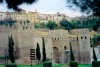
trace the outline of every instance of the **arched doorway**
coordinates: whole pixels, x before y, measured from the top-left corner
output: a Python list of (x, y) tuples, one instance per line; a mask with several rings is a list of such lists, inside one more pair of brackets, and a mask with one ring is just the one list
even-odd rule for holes
[(54, 59), (56, 63), (59, 63), (59, 51), (57, 47), (53, 47), (54, 55)]

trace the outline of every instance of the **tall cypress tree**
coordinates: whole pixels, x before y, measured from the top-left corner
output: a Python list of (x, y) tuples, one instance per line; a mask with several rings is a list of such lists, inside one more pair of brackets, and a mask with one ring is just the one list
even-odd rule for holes
[(71, 61), (74, 61), (75, 60), (72, 48), (71, 41), (70, 44), (70, 55)]
[(46, 55), (45, 44), (44, 38), (42, 38), (43, 44), (43, 61), (46, 61)]
[(36, 57), (39, 62), (41, 58), (41, 56), (39, 44), (38, 42), (37, 44), (36, 53)]
[(93, 60), (96, 61), (97, 61), (96, 52), (95, 54), (94, 46), (93, 49)]
[(9, 55), (9, 59), (10, 59), (12, 63), (15, 63), (14, 52), (14, 44), (13, 39), (11, 34), (11, 37), (7, 37), (9, 38), (8, 48), (9, 46), (8, 51)]

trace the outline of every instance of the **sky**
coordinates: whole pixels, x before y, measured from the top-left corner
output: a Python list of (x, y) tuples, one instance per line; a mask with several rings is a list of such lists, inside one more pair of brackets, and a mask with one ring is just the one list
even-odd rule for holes
[[(49, 14), (54, 14), (58, 12), (63, 13), (70, 17), (74, 17), (84, 15), (82, 13), (76, 10), (75, 11), (70, 9), (67, 7), (67, 3), (66, 0), (38, 0), (37, 2), (30, 5), (24, 4), (20, 5), (19, 7), (25, 10), (29, 11), (33, 11), (33, 13), (36, 9), (38, 13), (39, 12)], [(1, 4), (0, 5), (0, 11), (4, 12), (7, 11), (13, 11), (8, 9), (7, 8), (7, 7), (5, 3)]]

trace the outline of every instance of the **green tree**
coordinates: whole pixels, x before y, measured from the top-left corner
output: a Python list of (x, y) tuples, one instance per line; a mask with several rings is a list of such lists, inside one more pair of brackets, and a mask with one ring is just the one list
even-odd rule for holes
[(43, 46), (43, 62), (47, 61), (46, 60), (46, 55), (45, 44), (44, 38), (42, 38)]
[(34, 3), (38, 0), (0, 0), (0, 3), (3, 3), (3, 1), (6, 1), (7, 5), (7, 6), (9, 9), (20, 10), (18, 7), (20, 5), (25, 3), (30, 4)]
[[(95, 16), (99, 17), (100, 20), (100, 18), (100, 0), (66, 0), (68, 4), (69, 7), (75, 10), (76, 6), (77, 7), (79, 8), (81, 12), (89, 14), (93, 16)], [(93, 25), (93, 28), (96, 32), (100, 26), (100, 21), (99, 20), (99, 24), (98, 22), (94, 27)]]
[(42, 22), (38, 25), (40, 25), (40, 28), (46, 28), (46, 24), (43, 22)]
[(71, 61), (74, 61), (75, 60), (72, 48), (71, 41), (70, 44), (70, 55)]
[(60, 21), (60, 25), (64, 27), (66, 30), (71, 30), (72, 28), (72, 26), (70, 22), (65, 19), (64, 19)]
[(53, 21), (49, 21), (46, 25), (46, 27), (50, 29), (50, 30), (54, 30), (57, 26), (57, 24)]
[(11, 37), (7, 37), (9, 38), (8, 48), (9, 46), (8, 51), (9, 55), (9, 59), (10, 59), (12, 63), (15, 63), (14, 52), (14, 44), (13, 39), (11, 34)]
[(99, 16), (100, 18), (100, 0), (66, 0), (68, 4), (69, 7), (75, 9), (76, 7), (80, 9), (81, 12), (84, 12), (88, 14), (91, 14), (95, 16)]
[(36, 28), (40, 28), (40, 24), (38, 23), (34, 23), (34, 27)]
[(72, 29), (75, 29), (77, 25), (76, 24), (76, 20), (73, 20), (70, 22), (72, 26)]
[(98, 21), (97, 21), (96, 25), (93, 26), (93, 30), (97, 31), (98, 29), (99, 27), (100, 29), (100, 20)]
[(94, 46), (93, 49), (93, 60), (96, 61), (97, 61), (96, 52), (95, 54)]
[(40, 47), (39, 48), (39, 43), (37, 43), (36, 53), (36, 57), (38, 61), (39, 62), (41, 58)]
[(94, 37), (92, 39), (92, 44), (93, 42), (92, 46), (94, 46), (98, 45), (98, 43), (100, 40), (100, 35), (94, 35)]

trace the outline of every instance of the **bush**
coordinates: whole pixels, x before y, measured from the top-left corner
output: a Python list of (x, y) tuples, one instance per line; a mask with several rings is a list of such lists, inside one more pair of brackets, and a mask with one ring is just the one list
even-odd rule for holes
[(74, 61), (71, 61), (70, 63), (70, 67), (78, 67), (78, 63)]
[(43, 67), (52, 67), (52, 62), (47, 61), (43, 63)]
[(4, 67), (17, 67), (17, 65), (15, 64), (9, 64)]
[(100, 67), (100, 61), (92, 61), (92, 67)]

